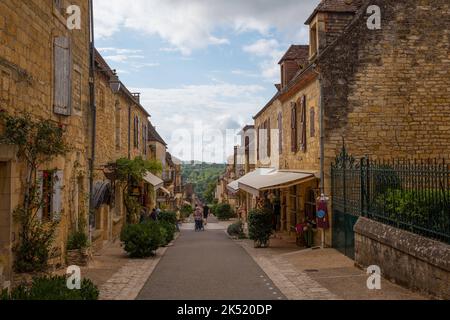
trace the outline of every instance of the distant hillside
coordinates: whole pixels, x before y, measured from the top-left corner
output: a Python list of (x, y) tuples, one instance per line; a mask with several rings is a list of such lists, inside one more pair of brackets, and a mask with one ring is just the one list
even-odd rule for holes
[(226, 166), (225, 164), (220, 164), (198, 163), (194, 164), (188, 163), (182, 163), (182, 175), (184, 183), (192, 183), (194, 186), (194, 192), (204, 201), (211, 202), (210, 196), (213, 186), (215, 186), (220, 175), (221, 175), (225, 172)]

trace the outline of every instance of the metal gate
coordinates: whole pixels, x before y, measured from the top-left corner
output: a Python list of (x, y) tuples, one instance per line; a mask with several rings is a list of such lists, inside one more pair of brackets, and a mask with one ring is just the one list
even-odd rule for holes
[(363, 160), (357, 162), (352, 156), (348, 155), (344, 146), (341, 153), (336, 159), (331, 168), (332, 196), (333, 223), (332, 226), (332, 243), (333, 247), (350, 258), (354, 259), (355, 252), (354, 247), (354, 226), (358, 218), (361, 214), (362, 192), (362, 183), (364, 183), (364, 173), (361, 169)]

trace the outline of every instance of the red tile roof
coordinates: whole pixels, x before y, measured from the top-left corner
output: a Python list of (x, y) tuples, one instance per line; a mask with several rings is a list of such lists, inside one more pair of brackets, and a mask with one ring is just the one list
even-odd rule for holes
[(160, 143), (164, 145), (165, 146), (167, 146), (167, 144), (160, 135), (157, 131), (155, 127), (152, 126), (154, 125), (150, 125), (148, 129), (149, 132), (148, 141), (155, 141)]
[(306, 24), (310, 24), (310, 23), (317, 13), (322, 12), (333, 12), (352, 13), (356, 12), (361, 5), (361, 0), (322, 0), (320, 4), (319, 4), (311, 15), (305, 23)]
[(307, 45), (291, 45), (290, 47), (285, 54), (281, 59), (279, 63), (280, 65), (283, 61), (288, 60), (302, 60), (300, 61), (308, 60), (309, 54), (309, 46)]

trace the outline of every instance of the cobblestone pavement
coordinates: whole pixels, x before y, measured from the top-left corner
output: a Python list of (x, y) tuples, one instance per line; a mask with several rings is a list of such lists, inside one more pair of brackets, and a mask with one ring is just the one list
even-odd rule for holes
[(382, 290), (369, 290), (366, 285), (367, 275), (364, 271), (355, 267), (353, 261), (333, 249), (301, 250), (296, 246), (277, 239), (271, 239), (271, 248), (265, 249), (254, 249), (252, 241), (248, 240), (237, 241), (259, 265), (285, 296), (291, 300), (414, 300), (427, 298), (383, 279), (382, 280)]
[(289, 300), (336, 300), (338, 297), (320, 284), (309, 277), (307, 274), (296, 269), (287, 261), (281, 256), (272, 256), (260, 254), (258, 253), (250, 247), (249, 242), (243, 241), (240, 243), (244, 249), (248, 252), (280, 290)]
[(138, 295), (145, 283), (152, 273), (167, 249), (167, 247), (158, 249), (156, 256), (148, 259), (137, 259), (131, 260), (127, 263), (105, 283), (99, 287), (100, 293), (100, 300), (134, 300)]

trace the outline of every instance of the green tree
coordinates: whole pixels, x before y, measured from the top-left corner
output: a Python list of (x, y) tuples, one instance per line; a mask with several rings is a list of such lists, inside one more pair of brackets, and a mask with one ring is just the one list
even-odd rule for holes
[(136, 199), (130, 195), (129, 187), (134, 184), (139, 183), (143, 180), (144, 176), (149, 172), (156, 174), (162, 170), (162, 166), (160, 162), (155, 160), (145, 160), (141, 157), (137, 157), (133, 160), (125, 158), (118, 159), (116, 162), (116, 179), (122, 183), (122, 191), (124, 199), (124, 203), (127, 211), (127, 223), (136, 223), (139, 221), (139, 217), (142, 207)]

